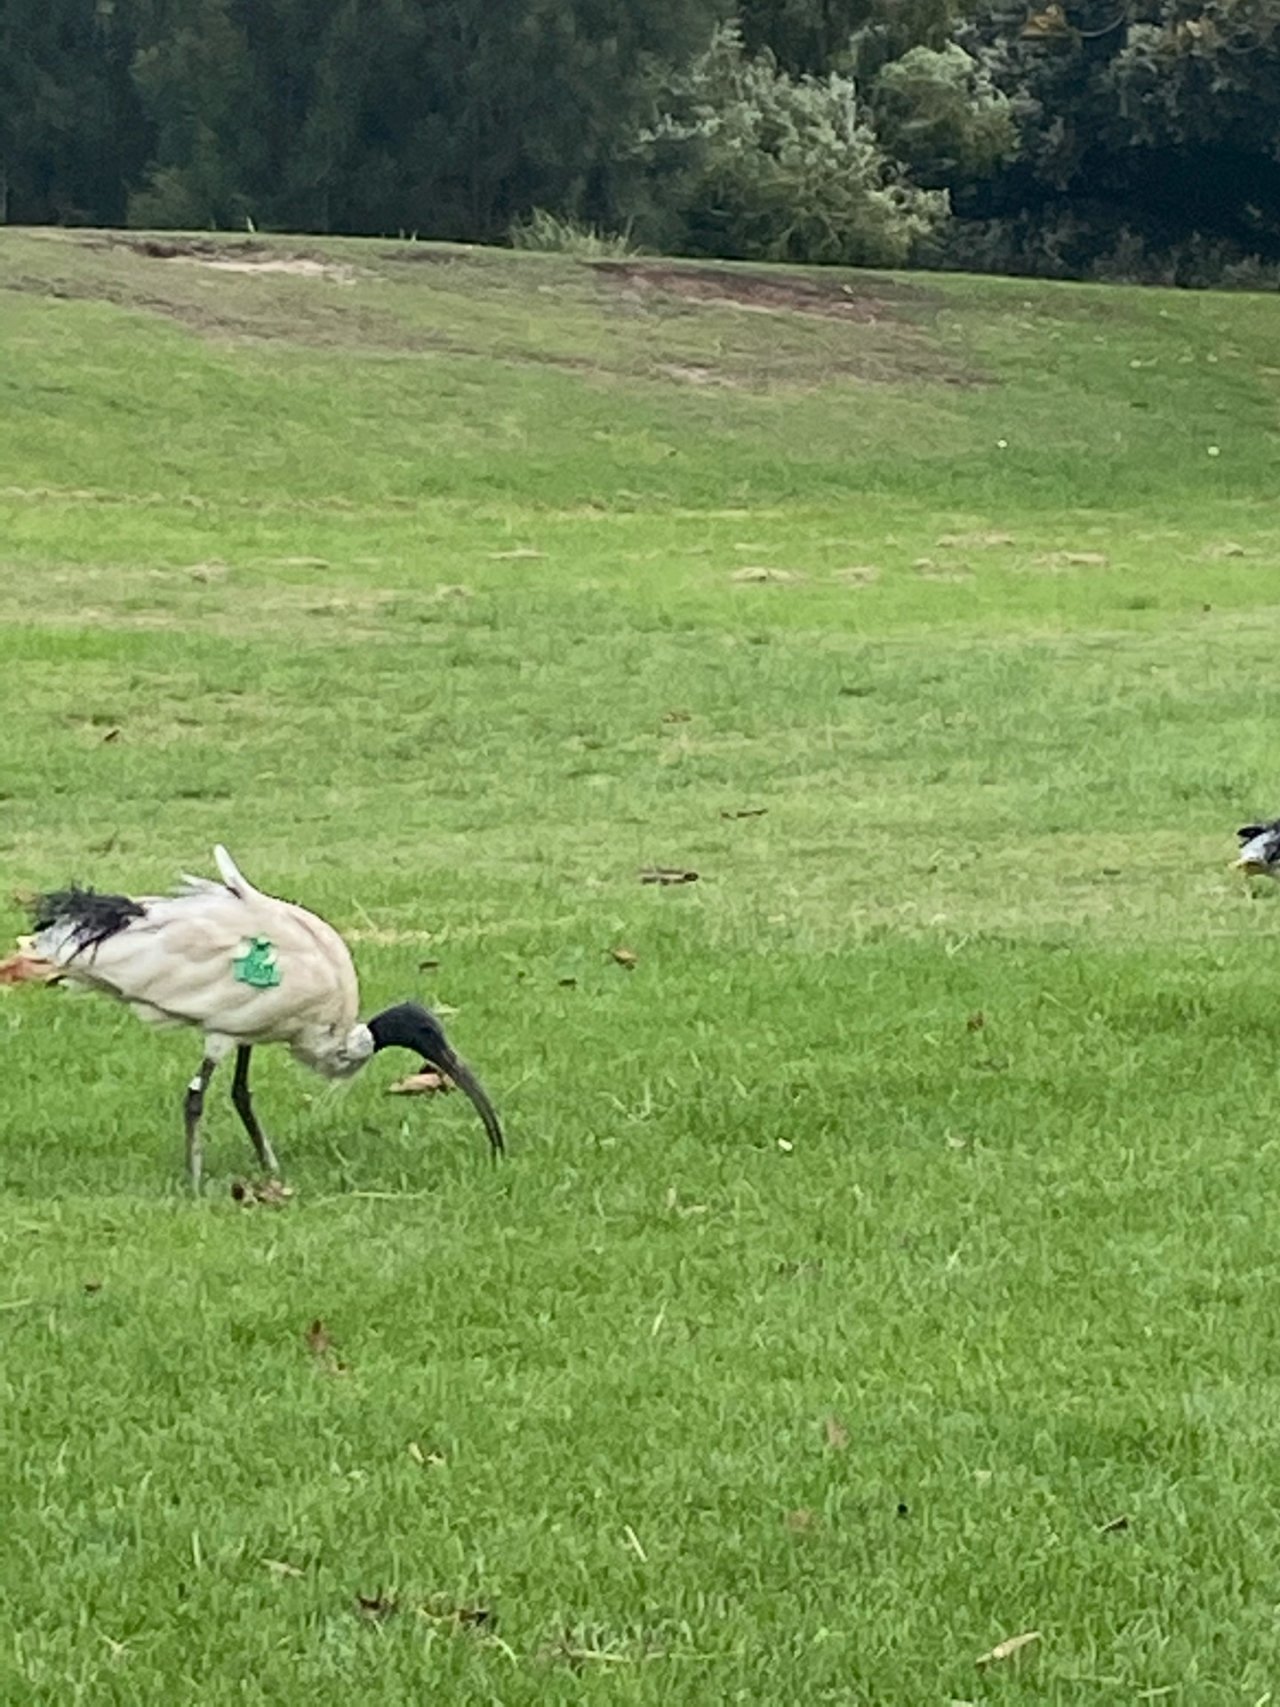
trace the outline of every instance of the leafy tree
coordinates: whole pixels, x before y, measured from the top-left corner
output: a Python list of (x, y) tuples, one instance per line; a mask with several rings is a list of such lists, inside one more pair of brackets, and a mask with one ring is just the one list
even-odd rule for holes
[(919, 45), (885, 65), (874, 82), (871, 100), (877, 134), (884, 146), (924, 185), (955, 189), (983, 180), (1018, 151), (1017, 125), (1012, 103), (994, 84), (984, 67), (956, 43), (947, 43), (940, 51)]
[(1009, 99), (1020, 123), (1018, 157), (960, 203), (960, 212), (985, 224), (985, 264), (1018, 269), (1084, 274), (1122, 250), (1131, 274), (1145, 252), (1152, 276), (1169, 277), (1169, 257), (1184, 252), (1193, 259), (1198, 283), (1215, 244), (1220, 266), (1250, 254), (1280, 258), (1280, 0), (1055, 0), (1030, 13), (1003, 0), (989, 0), (957, 36)]
[(670, 0), (637, 8), (626, 0), (513, 0), (500, 8), (479, 0), (241, 0), (134, 0), (148, 9), (147, 45), (137, 60), (137, 78), (159, 139), (150, 183), (133, 205), (134, 217), (160, 223), (238, 223), (250, 212), (259, 223), (356, 233), (410, 228), (438, 236), (493, 238), (534, 205), (603, 220), (614, 216), (621, 157), (647, 100), (647, 70), (657, 59), (683, 59), (705, 44), (726, 0)]
[(788, 77), (768, 52), (748, 56), (736, 28), (719, 30), (707, 52), (669, 83), (657, 121), (641, 135), (640, 150), (662, 188), (655, 202), (666, 209), (664, 235), (683, 252), (726, 257), (878, 265), (901, 264), (915, 241), (946, 218), (946, 195), (914, 187), (880, 148), (870, 127), (859, 118), (855, 87), (847, 77)]
[(118, 14), (111, 0), (4, 0), (0, 7), (0, 222), (118, 223), (123, 217), (128, 179), (139, 169), (148, 142), (141, 112), (128, 74), (133, 44), (127, 18)]
[(140, 8), (144, 43), (133, 67), (136, 83), (157, 141), (147, 181), (130, 199), (129, 214), (133, 224), (190, 228), (242, 225), (251, 207), (252, 154), (259, 139), (252, 63), (246, 34), (230, 0), (187, 0), (182, 4), (150, 4)]

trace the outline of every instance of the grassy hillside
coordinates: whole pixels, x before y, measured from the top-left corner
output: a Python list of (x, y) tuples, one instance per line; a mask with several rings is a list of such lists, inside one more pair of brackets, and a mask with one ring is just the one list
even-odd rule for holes
[[(150, 1034), (107, 1004), (28, 986), (0, 989), (6, 1092), (0, 1104), (0, 1465), (8, 1495), (0, 1697), (5, 1703), (798, 1702), (884, 1707), (1113, 1702), (1260, 1703), (1280, 1674), (1275, 1622), (1277, 1065), (1273, 902), (1227, 872), (1236, 823), (1280, 811), (1274, 738), (1280, 305), (1269, 299), (982, 281), (632, 265), (398, 245), (0, 233), (0, 840), (4, 937), (24, 928), (12, 891), (65, 883), (162, 890), (223, 839), (254, 881), (324, 912), (352, 941), (368, 1011), (411, 993), (438, 1004), (508, 1120), (513, 1157), (495, 1173), (467, 1108), (388, 1098), (389, 1061), (337, 1092), (267, 1053), (255, 1067), (259, 1106), (296, 1195), (284, 1209), (239, 1207), (228, 1188), (250, 1163), (221, 1075), (210, 1092), (204, 1201), (182, 1189), (180, 1103), (199, 1042)], [(1040, 1639), (984, 1668), (977, 1656), (1028, 1630)], [(698, 872), (678, 887), (640, 881), (656, 865)]]

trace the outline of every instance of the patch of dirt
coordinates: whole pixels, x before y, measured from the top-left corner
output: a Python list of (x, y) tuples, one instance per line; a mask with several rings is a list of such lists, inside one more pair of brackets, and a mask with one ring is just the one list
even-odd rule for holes
[(926, 288), (874, 274), (852, 275), (834, 270), (809, 274), (777, 267), (763, 270), (747, 267), (699, 266), (637, 261), (587, 262), (597, 287), (614, 298), (615, 309), (694, 314), (702, 307), (822, 320), (833, 333), (843, 324), (850, 335), (826, 338), (817, 360), (808, 340), (783, 337), (767, 347), (740, 351), (714, 363), (692, 359), (656, 364), (649, 370), (654, 377), (702, 387), (813, 387), (844, 379), (865, 383), (920, 382), (968, 388), (993, 382), (939, 346), (928, 324), (941, 300)]
[(147, 238), (115, 238), (112, 245), (151, 258), (200, 265), (221, 270), (250, 274), (278, 274), (327, 279), (344, 284), (354, 284), (357, 274), (353, 267), (298, 253), (283, 254), (259, 243), (250, 242), (220, 243), (206, 239), (175, 241)]
[(596, 274), (619, 286), (648, 291), (689, 301), (770, 312), (788, 311), (871, 324), (895, 317), (895, 305), (926, 304), (932, 300), (926, 290), (878, 277), (872, 282), (854, 284), (842, 276), (827, 277), (712, 267), (682, 267), (661, 263), (612, 261), (589, 263)]

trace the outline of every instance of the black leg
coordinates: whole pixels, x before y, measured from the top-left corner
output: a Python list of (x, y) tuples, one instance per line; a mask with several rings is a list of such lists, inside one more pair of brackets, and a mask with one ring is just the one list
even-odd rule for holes
[(199, 1073), (189, 1082), (184, 1101), (184, 1113), (186, 1140), (186, 1157), (188, 1177), (193, 1190), (198, 1193), (201, 1185), (202, 1169), (202, 1147), (199, 1127), (203, 1109), (204, 1095), (217, 1064), (216, 1060), (206, 1056), (202, 1061)]
[(254, 1147), (260, 1163), (267, 1172), (274, 1175), (278, 1170), (278, 1164), (272, 1148), (261, 1128), (253, 1108), (249, 1082), (251, 1046), (238, 1046), (231, 1095), (234, 1106)]

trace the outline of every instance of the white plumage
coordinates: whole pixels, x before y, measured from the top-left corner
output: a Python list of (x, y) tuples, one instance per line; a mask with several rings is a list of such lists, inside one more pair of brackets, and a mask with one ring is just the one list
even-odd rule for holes
[(199, 1126), (205, 1089), (218, 1063), (234, 1050), (237, 1056), (232, 1098), (263, 1165), (274, 1172), (277, 1162), (253, 1112), (248, 1085), (249, 1051), (258, 1045), (283, 1043), (303, 1065), (338, 1079), (356, 1072), (379, 1048), (407, 1046), (444, 1072), (468, 1094), (480, 1113), (496, 1154), (504, 1148), (499, 1122), (481, 1086), (447, 1043), (437, 1019), (415, 1003), (402, 1003), (360, 1023), (358, 981), (349, 951), (339, 934), (315, 913), (257, 890), (240, 872), (223, 846), (216, 847), (213, 853), (221, 881), (186, 875), (178, 894), (133, 898), (73, 888), (41, 898), (36, 907), (35, 950), (56, 968), (56, 976), (97, 989), (124, 1003), (146, 1024), (191, 1026), (204, 1033), (205, 1047), (200, 1071), (189, 1084), (185, 1104), (188, 1171), (198, 1187), (201, 1169)]

